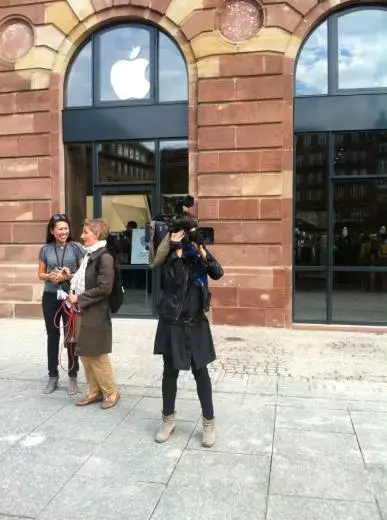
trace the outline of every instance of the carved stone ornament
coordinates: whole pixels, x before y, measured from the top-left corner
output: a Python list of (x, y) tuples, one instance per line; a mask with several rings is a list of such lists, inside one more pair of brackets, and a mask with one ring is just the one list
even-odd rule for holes
[(254, 0), (226, 0), (220, 7), (217, 14), (217, 23), (220, 34), (227, 40), (233, 43), (242, 43), (250, 39), (258, 33), (264, 22), (264, 12), (259, 3)]
[(28, 53), (34, 44), (34, 32), (33, 28), (29, 22), (22, 18), (9, 18), (0, 25), (0, 59), (9, 63), (13, 63)]

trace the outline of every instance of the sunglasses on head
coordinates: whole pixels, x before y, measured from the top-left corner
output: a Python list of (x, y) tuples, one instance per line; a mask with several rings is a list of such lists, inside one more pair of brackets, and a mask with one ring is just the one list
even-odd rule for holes
[(51, 217), (53, 221), (57, 222), (58, 221), (68, 221), (68, 219), (67, 215), (63, 214), (56, 214)]

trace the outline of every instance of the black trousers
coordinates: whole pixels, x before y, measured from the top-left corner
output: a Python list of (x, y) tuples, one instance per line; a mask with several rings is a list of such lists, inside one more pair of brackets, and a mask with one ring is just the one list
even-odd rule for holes
[[(47, 345), (48, 371), (49, 377), (58, 377), (59, 375), (58, 369), (59, 361), (60, 329), (57, 328), (54, 323), (54, 319), (63, 302), (57, 300), (57, 294), (45, 291), (43, 292), (42, 305), (47, 334)], [(79, 370), (79, 362), (78, 357), (74, 355), (74, 344), (67, 345), (68, 359), (68, 373), (69, 377), (76, 377)], [(58, 314), (56, 321), (58, 325), (62, 319), (64, 327), (67, 323), (67, 317), (65, 313), (61, 312), (61, 320)]]
[[(166, 416), (170, 415), (175, 412), (175, 403), (177, 391), (177, 381), (179, 374), (179, 370), (176, 370), (173, 365), (173, 360), (170, 356), (163, 355), (164, 361), (164, 367), (162, 383), (163, 409), (163, 414)], [(203, 417), (211, 421), (214, 417), (214, 413), (212, 395), (212, 387), (210, 378), (207, 367), (204, 367), (197, 369), (193, 360), (191, 361), (191, 370), (196, 381), (197, 391), (202, 410)]]

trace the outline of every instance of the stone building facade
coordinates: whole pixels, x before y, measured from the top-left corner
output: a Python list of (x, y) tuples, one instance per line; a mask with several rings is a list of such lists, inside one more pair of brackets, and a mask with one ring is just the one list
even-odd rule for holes
[(202, 224), (215, 227), (216, 244), (212, 249), (225, 268), (225, 277), (213, 286), (213, 323), (286, 327), (292, 325), (293, 147), (294, 71), (296, 56), (306, 36), (319, 21), (347, 2), (310, 0), (266, 1), (241, 0), (1, 0), (0, 12), (0, 317), (41, 317), (40, 299), (42, 287), (37, 280), (37, 254), (45, 236), (47, 221), (52, 213), (65, 210), (65, 169), (62, 123), (64, 84), (67, 68), (77, 50), (90, 34), (110, 24), (134, 20), (154, 25), (173, 38), (183, 53), (188, 67), (189, 87), (189, 192), (197, 198), (197, 211)]

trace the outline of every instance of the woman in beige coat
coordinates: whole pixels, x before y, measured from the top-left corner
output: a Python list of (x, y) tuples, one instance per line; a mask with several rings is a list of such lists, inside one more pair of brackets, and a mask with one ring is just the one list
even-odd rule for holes
[(71, 281), (72, 293), (68, 299), (72, 304), (77, 304), (80, 309), (79, 333), (77, 338), (76, 353), (80, 358), (84, 367), (88, 388), (88, 394), (77, 402), (77, 406), (84, 406), (95, 402), (102, 401), (101, 407), (105, 409), (115, 406), (120, 397), (115, 381), (109, 355), (112, 350), (112, 331), (111, 314), (108, 301), (108, 297), (112, 290), (114, 278), (114, 262), (113, 258), (106, 248), (106, 239), (109, 233), (108, 225), (103, 219), (85, 220), (81, 238), (84, 244), (86, 255), (79, 269)]

